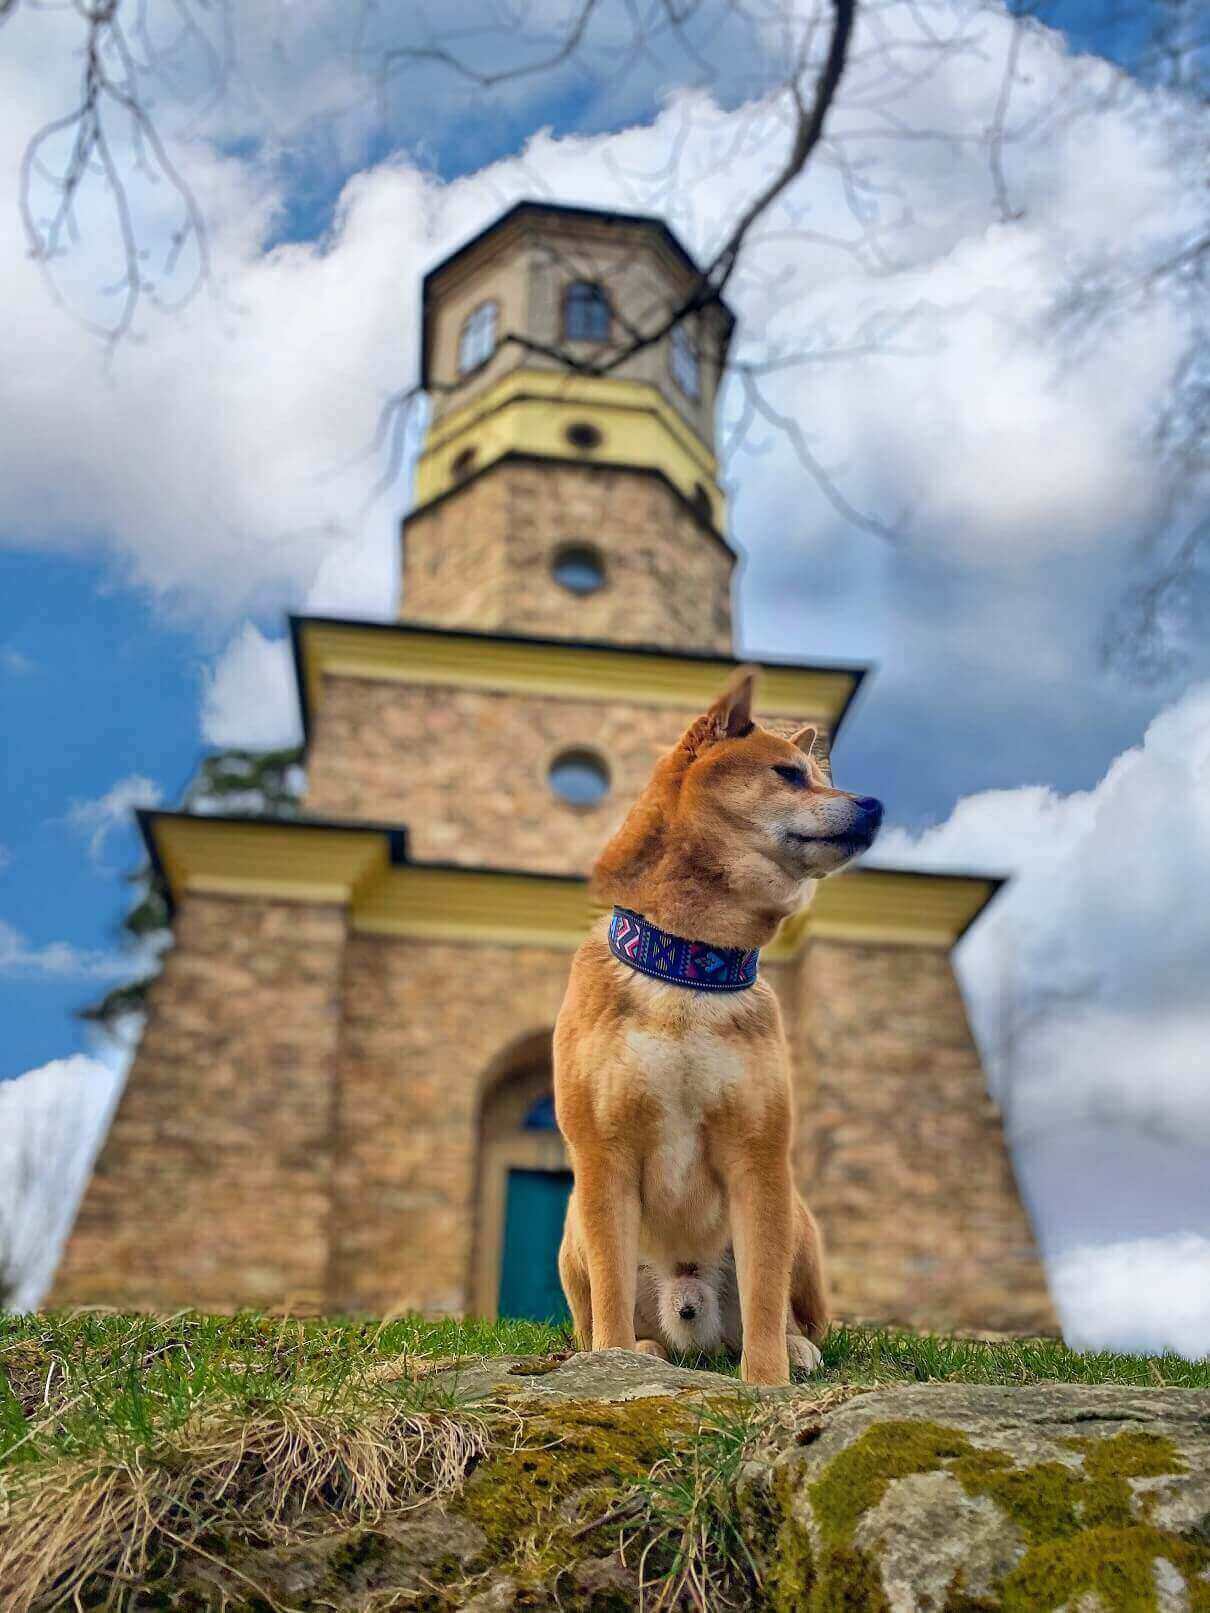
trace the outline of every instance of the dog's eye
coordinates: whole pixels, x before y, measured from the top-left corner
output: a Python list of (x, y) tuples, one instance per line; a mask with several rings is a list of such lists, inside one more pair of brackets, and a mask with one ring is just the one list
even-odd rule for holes
[(796, 789), (804, 789), (808, 787), (809, 780), (807, 772), (803, 769), (788, 764), (786, 765), (775, 765), (772, 770), (789, 785)]

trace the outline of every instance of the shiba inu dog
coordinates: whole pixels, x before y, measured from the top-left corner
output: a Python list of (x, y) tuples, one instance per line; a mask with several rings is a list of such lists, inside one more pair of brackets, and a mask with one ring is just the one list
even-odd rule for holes
[(806, 901), (815, 881), (840, 869), (871, 845), (883, 817), (879, 801), (835, 789), (811, 753), (817, 731), (807, 727), (787, 740), (754, 724), (751, 711), (757, 672), (743, 668), (723, 694), (657, 765), (652, 778), (595, 865), (592, 892), (614, 912), (599, 922), (576, 954), (554, 1036), (556, 1113), (575, 1175), (558, 1262), (580, 1347), (635, 1349), (639, 1262), (673, 1274), (678, 1266), (717, 1267), (733, 1252), (745, 1381), (775, 1384), (789, 1381), (789, 1337), (819, 1340), (829, 1323), (819, 1235), (791, 1177), (792, 1106), (786, 1043), (776, 996), (757, 974), (758, 951)]

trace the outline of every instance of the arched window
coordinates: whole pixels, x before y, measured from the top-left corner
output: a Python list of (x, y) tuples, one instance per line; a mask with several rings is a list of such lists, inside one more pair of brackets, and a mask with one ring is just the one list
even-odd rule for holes
[(553, 1092), (548, 1091), (542, 1094), (531, 1103), (522, 1121), (522, 1129), (530, 1131), (557, 1131), (557, 1125)]
[(697, 400), (700, 396), (700, 370), (698, 354), (694, 338), (684, 322), (674, 327), (670, 340), (670, 369), (674, 380), (681, 390), (690, 399)]
[(458, 367), (460, 375), (465, 375), (478, 368), (489, 360), (494, 353), (496, 344), (497, 306), (496, 301), (487, 301), (478, 305), (467, 317), (460, 332), (458, 348)]
[(566, 290), (564, 305), (564, 340), (606, 341), (610, 337), (612, 314), (609, 299), (603, 287), (593, 282), (579, 281), (571, 284)]

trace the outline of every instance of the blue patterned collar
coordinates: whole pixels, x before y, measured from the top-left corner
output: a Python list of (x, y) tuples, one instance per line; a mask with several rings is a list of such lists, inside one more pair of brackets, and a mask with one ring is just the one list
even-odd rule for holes
[(610, 921), (608, 935), (610, 949), (618, 960), (639, 972), (658, 980), (693, 990), (740, 991), (756, 984), (760, 949), (718, 947), (706, 942), (688, 940), (663, 931), (632, 911), (615, 906)]

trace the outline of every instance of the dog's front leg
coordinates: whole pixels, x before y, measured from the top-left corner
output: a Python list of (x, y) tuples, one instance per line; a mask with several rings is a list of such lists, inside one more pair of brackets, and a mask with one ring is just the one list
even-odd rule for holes
[(742, 1323), (741, 1378), (747, 1382), (776, 1385), (789, 1383), (789, 1363), (786, 1330), (792, 1252), (793, 1188), (787, 1159), (772, 1161), (741, 1160), (729, 1175), (730, 1218)]
[(575, 1191), (590, 1280), (593, 1349), (636, 1348), (634, 1325), (640, 1222), (640, 1208), (637, 1178), (631, 1170), (611, 1168), (603, 1162), (576, 1162)]

